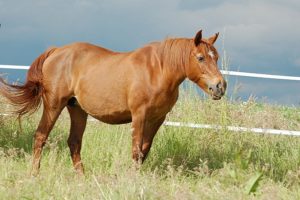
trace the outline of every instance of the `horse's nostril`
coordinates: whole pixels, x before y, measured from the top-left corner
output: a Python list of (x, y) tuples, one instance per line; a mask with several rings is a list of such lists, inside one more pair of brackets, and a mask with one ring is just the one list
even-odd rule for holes
[(223, 88), (222, 87), (222, 84), (223, 83), (219, 82), (216, 87), (219, 89)]
[(209, 89), (209, 91), (213, 92), (213, 87), (210, 86), (208, 89)]

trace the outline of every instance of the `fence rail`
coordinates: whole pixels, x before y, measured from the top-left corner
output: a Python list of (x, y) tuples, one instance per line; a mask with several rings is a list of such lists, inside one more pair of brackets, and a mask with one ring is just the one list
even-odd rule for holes
[(29, 66), (24, 66), (10, 65), (0, 65), (0, 68), (5, 69), (17, 69), (28, 70), (29, 68)]
[[(261, 78), (271, 79), (284, 80), (289, 80), (300, 81), (300, 77), (290, 76), (275, 75), (265, 74), (256, 73), (242, 72), (233, 71), (221, 70), (221, 73), (225, 75), (238, 76), (246, 77)], [(0, 65), (0, 69), (15, 69), (28, 70), (29, 66), (10, 65)]]
[[(175, 122), (167, 121), (163, 124), (166, 126), (182, 127), (212, 129), (220, 130), (225, 128), (225, 129), (236, 132), (252, 132), (260, 134), (268, 134), (283, 135), (296, 136), (300, 136), (300, 131), (281, 130), (275, 129), (252, 128), (241, 127), (229, 126), (212, 125), (202, 124), (189, 123)], [(283, 80), (287, 80), (300, 81), (300, 77), (289, 76), (275, 75), (265, 74), (253, 73), (243, 72), (231, 71), (221, 70), (221, 73), (225, 75), (238, 76), (246, 77), (261, 78), (272, 79)], [(0, 69), (15, 69), (28, 70), (29, 66), (6, 65), (0, 65)], [(7, 116), (10, 114), (0, 114), (2, 116)], [(92, 121), (96, 120), (92, 118), (91, 121)]]
[(300, 131), (280, 130), (276, 129), (272, 129), (254, 128), (241, 127), (231, 126), (223, 126), (217, 125), (201, 124), (189, 123), (175, 122), (167, 121), (163, 124), (166, 126), (185, 127), (193, 128), (208, 129), (212, 129), (221, 130), (226, 129), (230, 131), (237, 132), (251, 132), (261, 134), (266, 134), (283, 135), (296, 136), (300, 136)]
[(248, 77), (261, 78), (272, 79), (285, 80), (289, 80), (300, 81), (300, 77), (290, 76), (274, 75), (267, 74), (251, 73), (245, 72), (229, 71), (221, 70), (221, 73), (225, 75), (239, 76)]

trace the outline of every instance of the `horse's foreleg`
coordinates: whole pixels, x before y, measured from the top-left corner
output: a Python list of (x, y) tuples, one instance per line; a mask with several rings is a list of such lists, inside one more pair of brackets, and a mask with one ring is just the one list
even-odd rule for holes
[(164, 121), (165, 120), (165, 116), (164, 116), (158, 120), (154, 122), (150, 122), (146, 123), (145, 131), (143, 137), (143, 143), (142, 147), (143, 159), (142, 161), (144, 161), (146, 158), (150, 150), (153, 140), (153, 139), (157, 132), (160, 127)]
[(81, 158), (80, 154), (82, 141), (83, 134), (86, 126), (87, 116), (88, 116), (86, 112), (81, 109), (81, 107), (77, 106), (67, 106), (70, 116), (71, 120), (71, 124), (70, 133), (68, 140), (68, 145), (70, 149), (71, 156), (74, 168), (79, 174), (83, 174), (84, 171), (82, 161), (81, 163)]
[(38, 127), (35, 134), (34, 138), (33, 155), (33, 161), (31, 175), (35, 176), (38, 174), (40, 166), (41, 155), (43, 147), (45, 144), (50, 132), (52, 129), (58, 117), (61, 112), (62, 108), (56, 108), (51, 109), (48, 107), (44, 107), (43, 113)]
[(144, 156), (142, 152), (143, 136), (145, 128), (145, 112), (141, 111), (140, 111), (132, 114), (132, 157), (135, 162), (139, 164), (141, 164)]

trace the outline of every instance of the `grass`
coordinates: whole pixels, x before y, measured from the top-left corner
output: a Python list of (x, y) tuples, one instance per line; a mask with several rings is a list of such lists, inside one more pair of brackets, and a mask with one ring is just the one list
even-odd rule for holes
[[(31, 164), (32, 137), (39, 119), (40, 113), (24, 119), (22, 125), (24, 131), (20, 134), (17, 122), (13, 117), (0, 117), (0, 199), (300, 199), (300, 138), (287, 136), (259, 135), (252, 133), (234, 133), (227, 130), (214, 130), (183, 128), (162, 126), (155, 138), (154, 143), (148, 158), (139, 171), (134, 168), (131, 159), (131, 142), (130, 125), (113, 126), (97, 122), (89, 122), (83, 140), (82, 158), (85, 166), (86, 176), (82, 178), (76, 176), (73, 170), (66, 141), (68, 136), (69, 122), (67, 114), (64, 112), (59, 119), (44, 149), (40, 175), (34, 178), (29, 175)], [(253, 127), (300, 130), (300, 109), (296, 107), (275, 106), (256, 102), (252, 99), (246, 102), (232, 102), (225, 99), (218, 101), (207, 100), (195, 95), (188, 86), (181, 94), (180, 98), (167, 120), (174, 121)], [(2, 104), (1, 113), (5, 112), (10, 109)]]

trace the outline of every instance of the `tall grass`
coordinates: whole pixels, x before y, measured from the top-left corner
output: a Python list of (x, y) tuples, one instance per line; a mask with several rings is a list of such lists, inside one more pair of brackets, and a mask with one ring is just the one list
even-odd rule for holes
[[(300, 199), (300, 138), (285, 136), (259, 135), (252, 133), (234, 133), (227, 130), (212, 130), (170, 127), (162, 126), (156, 136), (148, 158), (139, 171), (134, 168), (131, 159), (131, 137), (129, 125), (112, 126), (97, 122), (89, 122), (83, 139), (82, 157), (86, 174), (85, 178), (77, 177), (73, 170), (66, 141), (68, 136), (69, 120), (66, 113), (62, 114), (50, 136), (43, 153), (40, 176), (34, 178), (29, 175), (31, 164), (32, 137), (40, 116), (40, 112), (31, 117), (24, 119), (22, 124), (23, 132), (19, 132), (18, 122), (13, 118), (6, 116), (0, 118), (0, 199), (171, 199)], [(168, 116), (167, 120), (176, 121), (239, 126), (300, 130), (300, 109), (294, 107), (276, 106), (254, 102), (253, 98), (246, 102), (232, 102), (225, 99), (218, 101), (208, 100), (195, 94), (194, 88), (187, 86), (181, 93), (180, 98), (172, 112)], [(7, 108), (2, 104), (0, 113), (6, 112)]]

